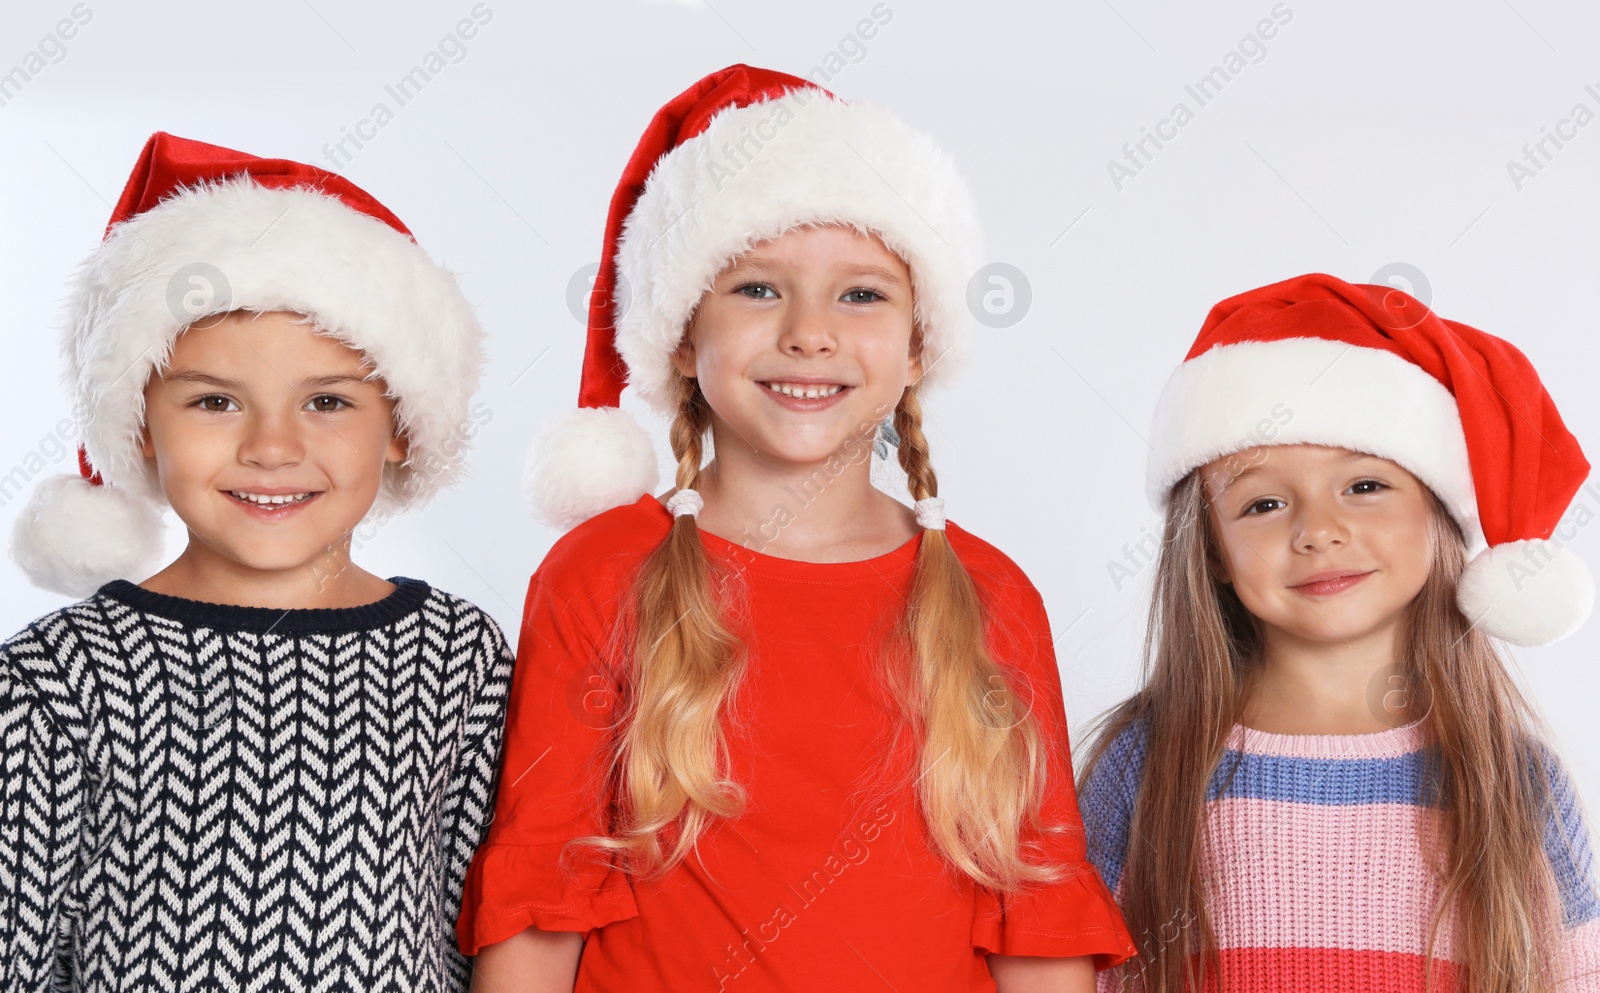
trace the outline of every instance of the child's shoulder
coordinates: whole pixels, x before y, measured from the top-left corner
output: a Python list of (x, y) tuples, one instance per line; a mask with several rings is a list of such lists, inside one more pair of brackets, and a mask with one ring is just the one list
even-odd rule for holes
[(1038, 591), (1023, 569), (1011, 558), (995, 546), (952, 522), (946, 525), (947, 539), (973, 580), (981, 587), (1033, 600), (1041, 599)]
[(671, 526), (671, 515), (653, 495), (645, 494), (634, 502), (610, 509), (581, 523), (558, 539), (548, 552), (535, 573), (535, 579), (560, 587), (570, 576), (581, 576), (590, 581), (601, 579), (617, 579), (630, 574), (645, 557), (664, 540)]
[(120, 679), (133, 664), (133, 653), (124, 649), (119, 631), (127, 610), (101, 591), (89, 597), (42, 615), (0, 644), (0, 694), (12, 699), (29, 698), (49, 711), (59, 726), (81, 728), (91, 708), (86, 705), (95, 679)]

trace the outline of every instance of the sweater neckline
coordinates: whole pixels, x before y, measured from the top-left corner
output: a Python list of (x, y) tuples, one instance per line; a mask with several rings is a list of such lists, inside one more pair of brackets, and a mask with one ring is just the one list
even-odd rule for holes
[(1235, 723), (1227, 746), (1247, 753), (1310, 758), (1397, 758), (1421, 749), (1427, 741), (1422, 718), (1405, 725), (1377, 732), (1350, 734), (1290, 734), (1266, 732)]
[[(815, 582), (845, 582), (888, 578), (909, 571), (913, 566), (924, 532), (920, 530), (901, 546), (876, 556), (859, 560), (835, 562), (812, 562), (785, 558), (758, 551), (705, 530), (698, 532), (707, 549), (717, 557), (733, 561), (743, 569), (774, 577)], [(649, 508), (670, 528), (672, 521), (670, 511), (653, 495), (648, 493), (640, 498), (639, 505)], [(954, 526), (947, 523), (948, 529), (957, 530)]]
[(395, 589), (383, 598), (368, 604), (351, 607), (282, 609), (210, 603), (151, 591), (125, 580), (115, 580), (101, 587), (98, 593), (136, 610), (189, 626), (267, 634), (349, 633), (384, 627), (419, 609), (431, 593), (431, 586), (424, 581), (402, 577), (390, 577)]

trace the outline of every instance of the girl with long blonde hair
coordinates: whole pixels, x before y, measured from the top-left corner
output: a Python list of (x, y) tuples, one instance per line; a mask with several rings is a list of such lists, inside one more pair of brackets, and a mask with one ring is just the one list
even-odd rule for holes
[[(514, 990), (1092, 990), (1094, 967), (1123, 960), (1133, 949), (1111, 897), (1088, 862), (1072, 781), (1062, 700), (1043, 604), (1024, 574), (1000, 552), (945, 519), (922, 416), (922, 393), (956, 365), (976, 228), (968, 192), (932, 141), (872, 107), (845, 104), (796, 77), (737, 65), (700, 81), (657, 113), (627, 169), (613, 206), (591, 314), (581, 410), (546, 435), (532, 477), (540, 508), (573, 527), (535, 572), (527, 598), (494, 823), (470, 870), (458, 937), (489, 993)], [(616, 407), (624, 382), (669, 419), (677, 486), (658, 499), (649, 440)], [(872, 457), (896, 444), (914, 508), (873, 487)]]
[(1405, 292), (1313, 274), (1247, 292), (1217, 304), (1159, 403), (1147, 486), (1167, 512), (1147, 630), (1144, 686), (1105, 718), (1082, 774), (1081, 793), (1093, 859), (1118, 898), (1140, 954), (1101, 976), (1101, 990), (1456, 991), (1510, 993), (1600, 989), (1600, 916), (1588, 833), (1574, 792), (1497, 643), (1544, 644), (1573, 632), (1591, 610), (1594, 586), (1584, 565), (1558, 542), (1572, 535), (1565, 513), (1590, 467), (1525, 356), (1503, 340), (1437, 316)]

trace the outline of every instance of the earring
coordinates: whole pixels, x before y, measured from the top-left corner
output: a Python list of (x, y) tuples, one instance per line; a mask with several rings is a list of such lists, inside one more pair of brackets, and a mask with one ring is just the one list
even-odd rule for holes
[(886, 460), (889, 456), (889, 450), (891, 446), (898, 448), (900, 444), (900, 439), (893, 425), (892, 417), (883, 420), (880, 424), (874, 442), (874, 452), (878, 458)]

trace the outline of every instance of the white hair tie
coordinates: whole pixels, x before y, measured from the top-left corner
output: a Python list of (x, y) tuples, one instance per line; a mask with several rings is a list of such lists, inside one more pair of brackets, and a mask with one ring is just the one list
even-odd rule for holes
[(932, 497), (916, 501), (914, 505), (917, 523), (925, 529), (936, 530), (944, 530), (946, 522), (944, 512), (944, 502), (942, 498)]
[(675, 519), (683, 515), (696, 516), (703, 509), (704, 501), (700, 494), (694, 489), (681, 489), (668, 499), (666, 507), (673, 515)]

